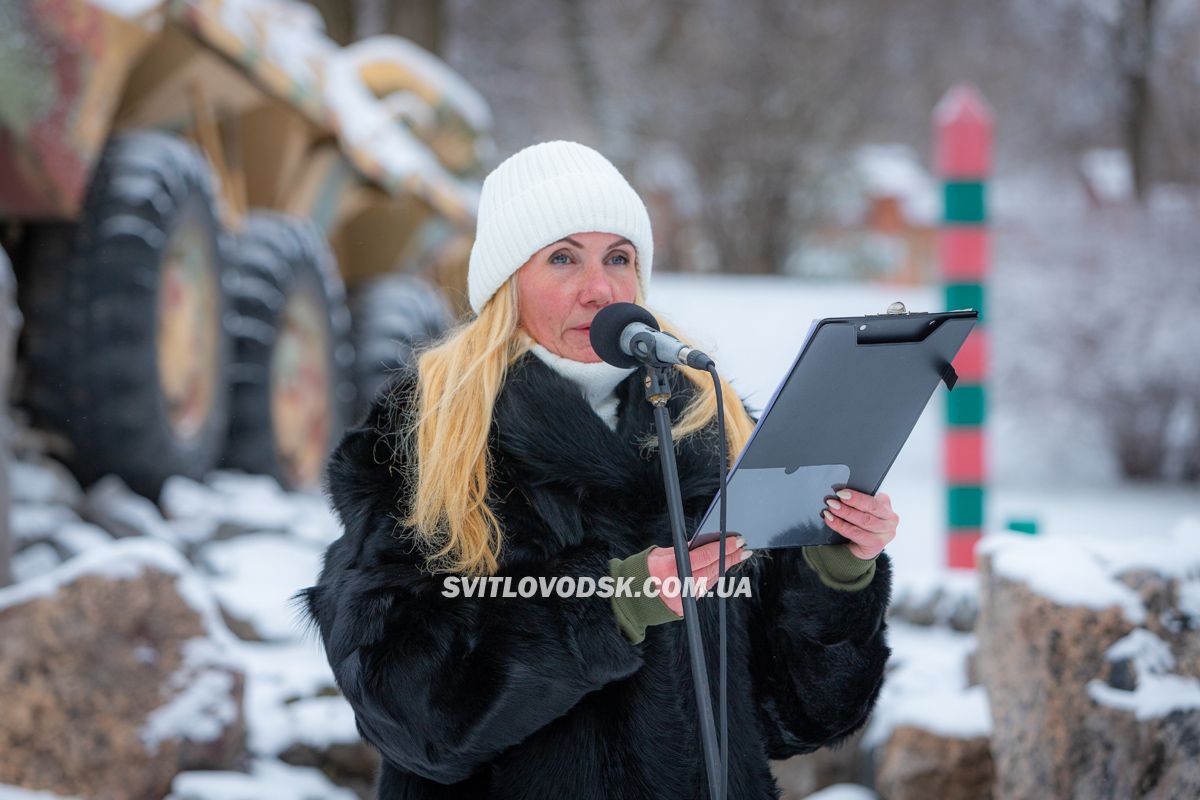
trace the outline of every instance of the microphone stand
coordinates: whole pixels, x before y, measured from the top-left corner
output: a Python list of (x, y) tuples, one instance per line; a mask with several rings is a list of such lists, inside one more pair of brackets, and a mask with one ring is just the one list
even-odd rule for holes
[(722, 770), (706, 666), (703, 651), (696, 596), (688, 591), (683, 591), (692, 575), (684, 527), (684, 516), (671, 430), (671, 423), (667, 403), (671, 395), (669, 374), (673, 367), (647, 365), (648, 374), (645, 380), (646, 398), (654, 407), (661, 462), (667, 495), (678, 575), (681, 582), (681, 592), (693, 680), (699, 714), (706, 769), (711, 799), (718, 800), (722, 786)]

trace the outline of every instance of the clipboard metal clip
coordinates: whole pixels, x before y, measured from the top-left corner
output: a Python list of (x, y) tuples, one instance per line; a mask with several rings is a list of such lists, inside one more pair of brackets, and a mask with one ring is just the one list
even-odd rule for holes
[(958, 379), (958, 375), (951, 362), (946, 362), (941, 373), (941, 378), (946, 385), (948, 391), (953, 389)]

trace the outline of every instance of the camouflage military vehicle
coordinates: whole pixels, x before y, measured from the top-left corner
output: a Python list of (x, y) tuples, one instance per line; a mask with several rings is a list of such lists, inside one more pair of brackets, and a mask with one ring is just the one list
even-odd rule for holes
[(420, 342), (442, 331), (465, 306), (463, 287), (479, 192), (480, 161), (490, 154), (490, 111), (480, 96), (445, 64), (407, 40), (384, 35), (339, 48), (325, 37), (315, 9), (288, 0), (17, 0), (0, 8), (0, 244), (13, 256), (25, 326), (19, 345), (15, 395), (84, 483), (116, 472), (138, 491), (155, 498), (168, 475), (200, 476), (217, 465), (276, 476), (288, 488), (316, 486), (327, 451), (386, 376)]

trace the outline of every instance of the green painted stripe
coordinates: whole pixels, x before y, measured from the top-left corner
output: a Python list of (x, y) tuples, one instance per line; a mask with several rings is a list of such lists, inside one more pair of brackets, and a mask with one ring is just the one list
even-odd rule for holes
[(975, 426), (982, 425), (985, 419), (986, 407), (986, 394), (984, 385), (974, 384), (964, 384), (960, 382), (947, 394), (947, 421), (950, 426)]
[(1010, 519), (1007, 524), (1007, 528), (1010, 530), (1035, 536), (1038, 532), (1038, 524), (1036, 519)]
[(944, 221), (949, 224), (982, 224), (986, 219), (985, 184), (981, 182), (945, 182), (944, 187)]
[(954, 528), (981, 528), (984, 520), (984, 488), (979, 486), (950, 486), (947, 494), (949, 527)]
[(982, 284), (961, 282), (959, 283), (946, 283), (945, 288), (945, 309), (950, 310), (968, 308), (976, 309), (979, 313), (978, 324), (982, 324), (985, 320), (985, 288)]

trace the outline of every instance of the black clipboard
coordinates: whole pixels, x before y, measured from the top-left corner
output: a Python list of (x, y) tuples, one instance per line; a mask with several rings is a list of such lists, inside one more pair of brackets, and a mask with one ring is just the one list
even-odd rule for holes
[[(727, 531), (742, 535), (751, 549), (842, 543), (849, 541), (826, 525), (821, 515), (826, 499), (844, 487), (874, 495), (940, 382), (952, 390), (958, 377), (951, 363), (978, 319), (978, 310), (967, 309), (942, 312), (892, 313), (814, 320), (792, 367), (760, 415), (759, 421), (728, 476)], [(689, 539), (689, 549), (719, 539), (719, 492)]]

